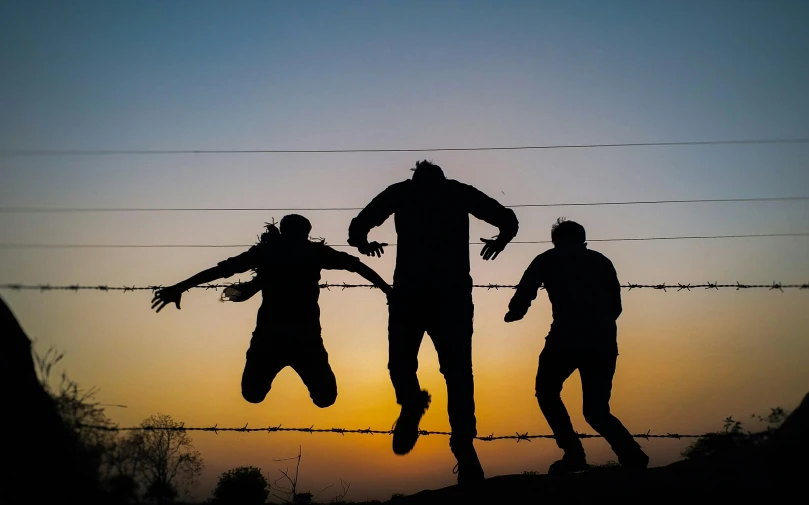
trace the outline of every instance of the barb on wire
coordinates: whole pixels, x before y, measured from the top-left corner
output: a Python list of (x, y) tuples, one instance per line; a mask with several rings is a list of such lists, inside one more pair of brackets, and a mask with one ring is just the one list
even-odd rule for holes
[[(370, 428), (362, 429), (350, 429), (334, 427), (329, 428), (301, 427), (293, 427), (285, 428), (280, 425), (254, 428), (249, 428), (247, 423), (242, 427), (231, 427), (227, 428), (219, 427), (218, 424), (208, 427), (167, 426), (168, 427), (140, 426), (126, 427), (82, 424), (77, 425), (82, 428), (116, 432), (125, 431), (137, 431), (141, 430), (154, 431), (181, 431), (186, 432), (193, 431), (212, 432), (216, 435), (220, 432), (233, 432), (250, 433), (265, 432), (269, 433), (278, 432), (297, 432), (314, 434), (326, 433), (339, 434), (344, 437), (345, 434), (392, 435), (394, 430), (375, 430)], [(485, 436), (475, 436), (477, 440), (486, 441), (505, 440), (528, 441), (535, 439), (555, 439), (554, 435), (544, 434), (531, 434), (527, 431), (523, 433), (516, 431), (514, 435), (501, 435), (497, 436), (493, 433)], [(645, 433), (633, 434), (633, 438), (651, 439), (656, 438), (680, 439), (687, 438), (699, 438), (710, 434), (679, 434), (675, 433), (653, 434), (650, 430)], [(419, 430), (419, 435), (437, 435), (450, 436), (452, 432), (442, 431)], [(604, 438), (600, 435), (580, 433), (578, 437), (583, 439), (596, 438)]]
[[(722, 284), (715, 282), (707, 282), (703, 284), (679, 283), (672, 283), (642, 284), (630, 283), (622, 284), (621, 287), (630, 291), (634, 289), (652, 289), (666, 292), (671, 289), (691, 291), (692, 288), (719, 289), (731, 288), (735, 290), (748, 289), (762, 289), (784, 291), (784, 289), (795, 289), (804, 290), (809, 289), (809, 283), (797, 284), (799, 283), (787, 284), (776, 282), (769, 284), (744, 284), (737, 281), (731, 284)], [(6, 283), (0, 285), (0, 289), (15, 291), (33, 290), (42, 292), (49, 291), (79, 291), (120, 292), (150, 291), (154, 292), (165, 287), (160, 285), (136, 286), (84, 285), (74, 284), (66, 285)], [(318, 285), (322, 289), (338, 288), (342, 291), (353, 288), (365, 288), (378, 289), (374, 284), (331, 283), (327, 282)], [(241, 285), (243, 281), (219, 284), (206, 284), (195, 286), (196, 289), (211, 290), (224, 289)], [(516, 289), (518, 285), (490, 283), (486, 284), (474, 284), (473, 287), (487, 290)], [(543, 285), (540, 289), (544, 289)]]

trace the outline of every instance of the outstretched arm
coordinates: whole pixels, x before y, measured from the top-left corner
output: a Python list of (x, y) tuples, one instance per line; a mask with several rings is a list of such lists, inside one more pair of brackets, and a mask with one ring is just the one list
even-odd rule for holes
[(464, 185), (469, 213), (493, 226), (497, 227), (499, 231), (497, 239), (489, 239), (481, 238), (484, 244), (481, 254), (484, 260), (495, 259), (498, 255), (516, 235), (519, 227), (519, 223), (515, 213), (484, 193), (469, 185)]
[(388, 244), (374, 242), (368, 243), (367, 236), (371, 229), (384, 223), (394, 212), (398, 191), (395, 186), (390, 186), (371, 201), (350, 223), (349, 230), (348, 244), (357, 248), (363, 255), (380, 257), (384, 252), (383, 247)]
[(200, 272), (189, 278), (174, 285), (158, 290), (152, 300), (152, 309), (159, 313), (167, 304), (174, 303), (179, 310), (182, 293), (198, 285), (212, 282), (224, 277), (222, 268), (217, 266)]
[(371, 268), (360, 261), (358, 259), (350, 270), (360, 275), (381, 290), (389, 297), (393, 292), (393, 288), (376, 272)]
[(380, 289), (388, 296), (392, 294), (393, 288), (372, 269), (366, 265), (358, 258), (350, 254), (335, 250), (328, 246), (322, 246), (321, 253), (321, 267), (325, 269), (336, 270), (344, 270), (356, 273), (360, 275)]
[(518, 285), (515, 293), (509, 303), (508, 307), (508, 311), (504, 318), (504, 322), (512, 322), (522, 319), (525, 315), (531, 304), (536, 297), (539, 289), (544, 280), (543, 263), (541, 256), (537, 256), (525, 271), (521, 280)]
[(174, 285), (156, 291), (152, 303), (152, 309), (159, 313), (166, 305), (174, 303), (179, 310), (182, 293), (196, 286), (212, 282), (219, 279), (229, 277), (236, 273), (244, 272), (254, 267), (257, 250), (255, 246), (244, 253), (221, 262), (216, 266), (200, 272)]

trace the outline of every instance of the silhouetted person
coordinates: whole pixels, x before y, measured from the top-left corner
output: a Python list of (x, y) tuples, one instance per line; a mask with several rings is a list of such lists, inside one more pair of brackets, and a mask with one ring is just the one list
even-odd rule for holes
[(609, 403), (618, 354), (616, 321), (622, 311), (620, 284), (612, 262), (599, 252), (587, 249), (584, 228), (577, 223), (560, 218), (552, 228), (551, 237), (555, 247), (537, 256), (526, 270), (508, 307), (504, 320), (510, 322), (522, 319), (536, 296), (540, 286), (544, 285), (552, 306), (553, 321), (543, 350), (540, 354), (536, 379), (536, 395), (540, 407), (555, 436), (558, 445), (564, 452), (564, 457), (550, 466), (549, 473), (564, 473), (580, 471), (588, 467), (583, 446), (573, 427), (560, 395), (564, 383), (577, 368), (582, 382), (584, 418), (611, 446), (623, 467), (646, 468), (649, 459), (628, 431), (610, 411)]
[(423, 161), (416, 164), (412, 179), (391, 185), (369, 203), (350, 224), (348, 243), (364, 254), (380, 256), (386, 243), (368, 242), (367, 235), (371, 229), (384, 223), (390, 215), (394, 215), (398, 246), (394, 279), (394, 292), (389, 301), (389, 373), (401, 411), (393, 432), (393, 449), (396, 454), (407, 454), (417, 442), (419, 423), (430, 403), (429, 392), (420, 389), (417, 373), (419, 349), (426, 330), (433, 342), (447, 386), (449, 419), (452, 431), (450, 446), (458, 462), (458, 483), (483, 480), (483, 472), (473, 444), (476, 428), (472, 363), (473, 305), (469, 253), (469, 214), (499, 228), (497, 240), (480, 239), (485, 242), (481, 255), (486, 260), (496, 258), (518, 231), (518, 222), (514, 213), (472, 186), (446, 178), (439, 166)]
[[(321, 336), (319, 300), (321, 269), (345, 270), (357, 273), (389, 295), (393, 290), (379, 275), (352, 255), (337, 251), (327, 245), (309, 240), (310, 222), (302, 216), (293, 214), (284, 217), (280, 223), (280, 235), (269, 240), (263, 240), (245, 252), (221, 262), (217, 266), (201, 272), (182, 282), (156, 292), (152, 306), (159, 312), (166, 304), (175, 303), (179, 310), (182, 293), (192, 287), (251, 270), (257, 271), (256, 281), (262, 292), (263, 301), (258, 313), (256, 326), (246, 357), (241, 386), (244, 399), (252, 403), (261, 403), (271, 388), (272, 383), (279, 372), (287, 366), (292, 367), (303, 380), (315, 405), (324, 408), (334, 404), (337, 394), (336, 383)], [(244, 299), (251, 297), (251, 286), (247, 286), (247, 294)]]

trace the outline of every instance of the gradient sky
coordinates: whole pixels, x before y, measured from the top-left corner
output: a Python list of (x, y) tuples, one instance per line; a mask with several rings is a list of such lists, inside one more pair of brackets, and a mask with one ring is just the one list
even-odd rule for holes
[[(799, 1), (329, 2), (119, 2), (2, 2), (0, 12), (0, 149), (326, 149), (455, 147), (809, 137), (809, 2)], [(240, 397), (239, 380), (259, 301), (221, 305), (217, 293), (195, 290), (185, 296), (182, 311), (149, 312), (150, 293), (2, 293), (41, 353), (53, 345), (66, 352), (63, 368), (84, 387), (97, 386), (102, 402), (127, 405), (107, 411), (116, 422), (130, 426), (159, 411), (189, 425), (256, 426), (273, 425), (388, 429), (399, 413), (386, 371), (386, 304), (380, 292), (362, 289), (321, 293), (323, 335), (338, 380), (339, 400), (327, 410), (314, 407), (295, 372), (283, 370), (264, 404), (250, 405)], [(807, 291), (625, 291), (612, 407), (632, 432), (697, 433), (720, 428), (723, 417), (746, 418), (777, 406), (794, 407), (809, 385)], [(388, 185), (409, 177), (418, 153), (0, 157), (1, 206), (160, 207), (361, 207)], [(796, 144), (429, 153), (449, 176), (474, 185), (505, 204), (668, 199), (798, 196), (809, 195), (808, 146)], [(222, 470), (252, 464), (277, 477), (275, 458), (290, 457), (303, 446), (301, 486), (332, 498), (341, 478), (352, 483), (349, 499), (379, 498), (455, 483), (446, 436), (423, 437), (408, 457), (393, 456), (386, 435), (194, 434), (208, 466), (193, 496), (206, 498)], [(550, 321), (549, 303), (542, 292), (525, 320), (508, 325), (501, 321), (512, 292), (476, 290), (474, 357), (479, 434), (550, 433), (532, 395), (536, 360)], [(679, 241), (590, 243), (612, 259), (623, 282), (806, 282), (809, 278), (809, 239), (801, 237)], [(582, 223), (591, 238), (790, 232), (806, 232), (809, 205), (806, 201), (517, 209), (521, 240), (548, 240), (551, 223), (561, 214)], [(1, 243), (190, 244), (251, 244), (266, 222), (284, 212), (0, 214)], [(241, 251), (240, 249), (0, 249), (0, 283), (172, 284)], [(561, 453), (550, 441), (477, 443), (487, 476), (546, 469)], [(542, 246), (513, 244), (494, 262), (483, 262), (472, 245), (472, 275), (477, 282), (515, 283)], [(445, 390), (429, 338), (421, 351), (420, 379), (434, 399), (421, 427), (448, 431)], [(307, 212), (315, 235), (343, 245), (353, 212)], [(674, 461), (688, 441), (656, 440), (642, 443), (656, 466)], [(563, 393), (578, 431), (592, 433), (581, 416), (578, 375), (572, 376)], [(395, 247), (382, 258), (364, 260), (391, 281)], [(614, 458), (602, 440), (586, 440), (593, 463)], [(392, 220), (371, 234), (376, 240), (396, 241)], [(472, 239), (497, 233), (488, 225), (472, 221)], [(325, 272), (325, 281), (362, 281), (352, 274)]]

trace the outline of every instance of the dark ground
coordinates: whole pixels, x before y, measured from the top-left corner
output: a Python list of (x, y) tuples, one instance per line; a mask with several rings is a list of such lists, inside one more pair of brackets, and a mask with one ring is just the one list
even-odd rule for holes
[(533, 475), (508, 475), (493, 477), (476, 486), (465, 489), (455, 486), (434, 490), (428, 490), (388, 502), (400, 505), (416, 505), (446, 503), (538, 503), (549, 501), (559, 503), (592, 503), (604, 501), (620, 501), (634, 503), (702, 502), (711, 501), (750, 503), (763, 499), (768, 503), (809, 503), (809, 393), (801, 403), (763, 444), (753, 448), (747, 447), (699, 458), (683, 460), (663, 467), (652, 468), (640, 473), (626, 471), (619, 467), (595, 468), (585, 472), (563, 476)]

